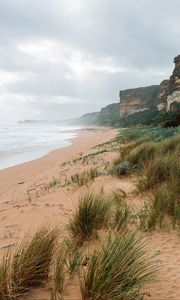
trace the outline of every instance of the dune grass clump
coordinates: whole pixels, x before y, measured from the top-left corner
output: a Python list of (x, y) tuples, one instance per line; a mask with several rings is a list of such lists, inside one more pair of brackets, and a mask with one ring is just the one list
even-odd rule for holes
[(126, 159), (132, 166), (142, 167), (143, 164), (148, 161), (154, 158), (156, 154), (158, 149), (157, 148), (157, 144), (153, 142), (145, 142), (137, 146), (133, 149), (127, 154)]
[(77, 210), (75, 212), (70, 220), (68, 227), (72, 237), (76, 239), (81, 243), (86, 240), (89, 240), (93, 234), (96, 230), (102, 228), (105, 224), (107, 225), (110, 209), (111, 205), (111, 201), (105, 196), (104, 195), (96, 194), (88, 192), (82, 197), (80, 199)]
[(139, 174), (137, 178), (137, 186), (138, 190), (142, 192), (145, 191), (149, 191), (149, 190), (154, 188), (157, 184), (161, 184), (163, 182), (168, 179), (171, 169), (171, 167), (169, 159), (166, 157), (157, 157), (159, 158), (155, 159), (144, 165), (142, 170)]
[(180, 224), (180, 189), (179, 180), (174, 181), (174, 180), (166, 183), (154, 190), (153, 197), (151, 213), (149, 219), (148, 223), (148, 227), (155, 230), (156, 226), (161, 227), (163, 226), (164, 221), (167, 215), (169, 217), (173, 226), (174, 229), (178, 223), (179, 226)]
[(87, 185), (88, 181), (89, 181), (85, 175), (87, 174), (83, 172), (82, 174), (78, 173), (76, 173), (73, 175), (71, 175), (71, 182), (78, 185), (79, 186)]
[[(136, 176), (136, 185), (139, 192), (149, 192), (151, 196), (148, 205), (141, 210), (138, 214), (137, 217), (140, 229), (147, 230), (152, 230), (157, 227), (162, 227), (165, 221), (171, 221), (174, 228), (179, 222), (179, 201), (180, 164), (180, 127), (174, 128), (146, 127), (147, 128), (137, 127), (139, 128), (125, 130), (122, 134), (120, 141), (124, 141), (125, 145), (120, 145), (120, 155), (114, 163), (113, 169), (116, 174), (125, 174), (133, 172)], [(126, 216), (125, 211), (119, 210), (121, 211), (117, 211), (117, 219), (120, 215), (120, 219)], [(128, 172), (123, 169), (125, 162), (129, 168)]]
[(54, 269), (52, 286), (50, 288), (51, 296), (51, 300), (58, 300), (63, 299), (63, 293), (66, 286), (66, 282), (68, 279), (72, 279), (77, 272), (78, 272), (81, 262), (82, 252), (78, 245), (78, 241), (74, 240), (68, 238), (70, 237), (66, 236), (59, 246), (59, 250), (56, 256), (56, 258), (54, 262)]
[(127, 204), (126, 199), (127, 195), (126, 194), (122, 189), (117, 189), (119, 190), (114, 191), (111, 196), (112, 200), (112, 204), (114, 205), (112, 212), (111, 225), (113, 229), (119, 230), (123, 230), (127, 228), (128, 224), (130, 224), (132, 221), (132, 211), (128, 205)]
[(141, 144), (142, 144), (142, 141), (140, 140), (137, 140), (133, 141), (129, 143), (121, 145), (120, 146), (120, 159), (121, 161), (125, 160), (128, 154), (135, 148)]
[(115, 299), (124, 300), (135, 300), (144, 299), (140, 289), (144, 287), (147, 284), (153, 281), (156, 271), (155, 262), (146, 255), (146, 245), (141, 236), (134, 233), (122, 233), (114, 235), (114, 238), (111, 234), (107, 241), (99, 250), (95, 250), (91, 256), (86, 267), (82, 268), (81, 277), (80, 275), (81, 291), (83, 300), (90, 300), (88, 299), (97, 300)]
[(43, 227), (38, 230), (29, 242), (26, 237), (19, 246), (14, 255), (12, 261), (12, 275), (13, 281), (15, 288), (15, 293), (23, 293), (34, 287), (41, 285), (43, 281), (48, 278), (49, 271), (53, 256), (56, 243), (58, 236), (58, 230), (56, 229), (49, 230)]
[(152, 206), (150, 201), (145, 201), (142, 206), (140, 210), (136, 212), (136, 221), (138, 221), (139, 229), (145, 231), (149, 231), (151, 230), (151, 226), (149, 222), (152, 211)]
[(131, 220), (131, 211), (127, 204), (125, 205), (120, 208), (119, 208), (115, 211), (114, 220), (114, 224), (113, 224), (115, 229), (118, 230), (126, 229)]
[(137, 186), (139, 190), (140, 191), (144, 191), (149, 190), (154, 188), (159, 184), (161, 184), (170, 180), (175, 180), (180, 179), (180, 166), (179, 151), (173, 152), (175, 153), (164, 155), (158, 156), (154, 159), (145, 164), (144, 164), (143, 168), (139, 174), (137, 178)]
[(95, 178), (101, 175), (101, 172), (96, 168), (91, 168), (88, 170), (86, 170), (81, 173), (75, 173), (75, 174), (71, 176), (71, 179), (72, 183), (76, 184), (80, 187), (84, 185), (87, 185), (89, 181), (94, 181)]
[(47, 230), (44, 226), (37, 231), (33, 237), (29, 240), (27, 235), (23, 240), (18, 247), (14, 253), (5, 254), (3, 261), (3, 263), (0, 268), (0, 295), (3, 294), (3, 298), (2, 296), (1, 299), (19, 299), (27, 292), (34, 287), (40, 286), (48, 277), (51, 264), (54, 253), (55, 246), (58, 236), (58, 229)]
[(13, 295), (13, 287), (11, 275), (10, 270), (11, 272), (11, 264), (10, 266), (11, 260), (11, 255), (10, 251), (7, 251), (3, 257), (2, 262), (0, 266), (0, 299), (3, 300), (11, 300)]
[(78, 272), (81, 261), (82, 253), (81, 247), (80, 249), (79, 245), (78, 240), (74, 239), (70, 239), (69, 237), (64, 240), (65, 258), (65, 263), (67, 271), (68, 274), (70, 279)]
[(176, 135), (171, 138), (164, 140), (161, 144), (160, 142), (161, 149), (161, 153), (163, 154), (174, 153), (172, 152), (180, 150), (180, 135)]
[(54, 272), (53, 281), (53, 285), (50, 289), (51, 295), (51, 300), (60, 300), (65, 287), (65, 277), (66, 273), (65, 266), (65, 253), (63, 250), (65, 249), (61, 249), (57, 255), (54, 264)]

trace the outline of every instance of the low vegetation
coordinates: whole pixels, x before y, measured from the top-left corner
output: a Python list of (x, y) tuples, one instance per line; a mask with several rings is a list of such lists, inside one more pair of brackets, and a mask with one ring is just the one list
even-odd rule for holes
[(56, 243), (58, 236), (59, 232), (56, 228), (51, 230), (43, 227), (36, 232), (34, 236), (30, 239), (26, 236), (17, 248), (14, 254), (10, 250), (4, 255), (3, 262), (0, 268), (0, 295), (2, 300), (20, 299), (23, 295), (33, 288), (41, 285), (44, 281), (48, 279), (50, 268), (54, 254)]
[(107, 225), (111, 204), (111, 203), (110, 199), (102, 194), (96, 194), (89, 192), (88, 192), (79, 201), (77, 210), (74, 213), (70, 220), (68, 228), (73, 238), (77, 239), (81, 245), (85, 240), (89, 240), (95, 232), (98, 229), (102, 228), (102, 227)]
[(95, 178), (101, 175), (102, 175), (102, 171), (101, 173), (97, 168), (91, 168), (87, 170), (86, 170), (81, 173), (75, 173), (75, 174), (71, 176), (71, 182), (78, 185), (79, 187), (85, 185), (87, 185), (89, 181), (94, 181)]
[(166, 216), (169, 216), (174, 228), (179, 223), (180, 217), (180, 211), (179, 204), (180, 200), (179, 195), (180, 169), (180, 128), (162, 128), (140, 127), (135, 129), (124, 130), (121, 137), (119, 135), (119, 142), (124, 144), (120, 146), (120, 152), (119, 156), (114, 163), (112, 167), (112, 174), (118, 176), (126, 174), (133, 174), (136, 178), (136, 185), (139, 192), (149, 192), (150, 196), (148, 214), (145, 227), (149, 229), (155, 229), (157, 226), (162, 227)]
[[(64, 240), (59, 243), (59, 232), (57, 228), (51, 230), (42, 226), (32, 237), (26, 236), (16, 249), (6, 251), (0, 266), (0, 300), (19, 300), (32, 289), (40, 286), (51, 277), (50, 284), (51, 300), (57, 300), (62, 299), (67, 280), (79, 276), (82, 300), (103, 300), (107, 299), (132, 300), (144, 300), (144, 286), (153, 280), (156, 272), (155, 261), (146, 254), (146, 245), (139, 231), (150, 231), (170, 224), (176, 229), (180, 224), (180, 128), (167, 129), (147, 126), (124, 130), (113, 140), (105, 144), (109, 148), (101, 150), (73, 161), (73, 166), (78, 160), (86, 164), (92, 158), (99, 154), (109, 151), (111, 146), (119, 150), (119, 155), (112, 164), (110, 174), (117, 177), (131, 175), (135, 180), (138, 193), (143, 193), (146, 199), (140, 208), (134, 208), (128, 199), (129, 195), (120, 189), (113, 191), (110, 195), (105, 195), (102, 189), (100, 193), (87, 192), (80, 198), (76, 209), (70, 218)], [(101, 165), (101, 168), (90, 168), (65, 179), (65, 184), (61, 185), (59, 179), (53, 178), (43, 190), (66, 185), (72, 183), (79, 187), (92, 183), (96, 177), (105, 174)], [(103, 233), (101, 238), (98, 230)], [(94, 236), (99, 239), (93, 240)], [(93, 243), (89, 243), (92, 239)]]
[(56, 300), (61, 299), (61, 297), (65, 287), (65, 277), (66, 273), (65, 266), (65, 253), (63, 248), (61, 247), (59, 252), (57, 254), (54, 265), (54, 272), (53, 281), (53, 285), (50, 289), (51, 295), (51, 300)]
[(155, 271), (156, 271), (155, 262), (150, 258), (145, 255), (146, 251), (146, 246), (141, 236), (134, 233), (121, 233), (120, 234), (110, 235), (106, 243), (101, 246), (99, 250), (95, 250), (90, 257), (90, 258), (86, 267), (82, 268), (80, 280), (81, 282), (81, 291), (83, 300), (92, 299), (94, 300), (99, 299), (117, 299), (121, 300), (130, 299), (128, 300), (142, 299), (143, 297), (141, 290), (146, 284), (150, 283), (154, 279)]

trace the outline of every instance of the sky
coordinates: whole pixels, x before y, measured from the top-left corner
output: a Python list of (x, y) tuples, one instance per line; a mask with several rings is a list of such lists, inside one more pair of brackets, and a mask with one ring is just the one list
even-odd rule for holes
[(19, 120), (29, 119), (58, 120), (76, 117), (88, 112), (96, 111), (109, 104), (119, 101), (119, 91), (124, 89), (155, 84), (159, 83), (170, 76), (174, 67), (173, 58), (180, 53), (180, 0), (174, 0), (49, 0), (0, 0), (0, 123), (15, 123)]

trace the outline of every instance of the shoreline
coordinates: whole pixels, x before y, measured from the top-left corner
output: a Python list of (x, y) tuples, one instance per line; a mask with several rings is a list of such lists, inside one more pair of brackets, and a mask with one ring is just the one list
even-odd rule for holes
[[(28, 146), (24, 144), (22, 148), (21, 146), (5, 151), (0, 151), (0, 171), (3, 170), (10, 168), (15, 167), (22, 164), (36, 160), (48, 155), (49, 154), (53, 151), (63, 149), (63, 148), (71, 146), (72, 142), (74, 138), (78, 137), (80, 129), (82, 128), (73, 128), (75, 129), (61, 131), (59, 136), (55, 143), (51, 144), (51, 140), (47, 144), (33, 145), (34, 144)], [(66, 136), (62, 137), (61, 135), (65, 134)], [(41, 137), (41, 135), (38, 136)], [(51, 135), (50, 138), (51, 139)]]
[[(77, 203), (80, 196), (87, 190), (87, 186), (78, 188), (73, 185), (64, 185), (66, 178), (70, 179), (76, 172), (83, 172), (84, 166), (68, 166), (62, 167), (63, 163), (80, 157), (96, 151), (92, 146), (108, 141), (117, 135), (117, 130), (108, 128), (98, 127), (82, 129), (78, 137), (74, 138), (70, 146), (52, 151), (47, 155), (41, 158), (12, 167), (0, 171), (0, 259), (3, 254), (3, 247), (12, 243), (16, 244), (23, 238), (25, 233), (34, 232), (40, 225), (45, 224), (52, 226), (57, 226), (63, 229)], [(61, 185), (54, 186), (49, 189), (48, 187), (54, 180), (61, 183)]]
[(0, 171), (0, 204), (16, 199), (16, 201), (23, 200), (28, 189), (32, 187), (35, 183), (40, 184), (40, 182), (49, 180), (59, 172), (59, 167), (64, 161), (71, 160), (79, 156), (81, 152), (84, 154), (88, 153), (94, 145), (108, 140), (112, 138), (117, 134), (117, 130), (108, 128), (100, 127), (89, 127), (81, 129), (77, 137), (71, 139), (71, 145), (62, 148), (56, 149), (51, 151), (46, 155), (37, 159), (20, 164), (1, 170)]
[[(14, 165), (0, 169), (0, 175), (1, 173), (1, 172), (16, 168), (21, 166), (25, 166), (27, 164), (46, 158), (48, 158), (53, 155), (59, 153), (59, 151), (66, 149), (73, 146), (74, 142), (76, 142), (76, 140), (80, 138), (80, 143), (81, 141), (81, 137), (85, 132), (85, 135), (91, 131), (105, 130), (106, 131), (111, 130), (115, 132), (115, 136), (117, 131), (117, 130), (112, 128), (96, 126), (89, 126), (79, 129), (75, 130), (77, 136), (69, 138), (63, 140), (69, 144), (61, 147), (57, 147), (53, 149), (47, 150), (47, 153), (40, 156), (36, 158), (28, 160), (24, 162), (18, 163)], [(23, 150), (17, 153), (20, 154), (24, 154)]]

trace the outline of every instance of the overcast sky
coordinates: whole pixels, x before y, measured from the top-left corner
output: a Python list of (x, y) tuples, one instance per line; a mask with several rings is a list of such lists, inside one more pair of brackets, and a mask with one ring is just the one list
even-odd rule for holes
[(15, 122), (21, 119), (46, 119), (51, 120), (75, 117), (87, 112), (96, 111), (105, 105), (119, 101), (119, 90), (129, 88), (154, 84), (158, 84), (172, 73), (174, 56), (180, 53), (180, 0), (158, 0), (0, 0), (0, 123)]

